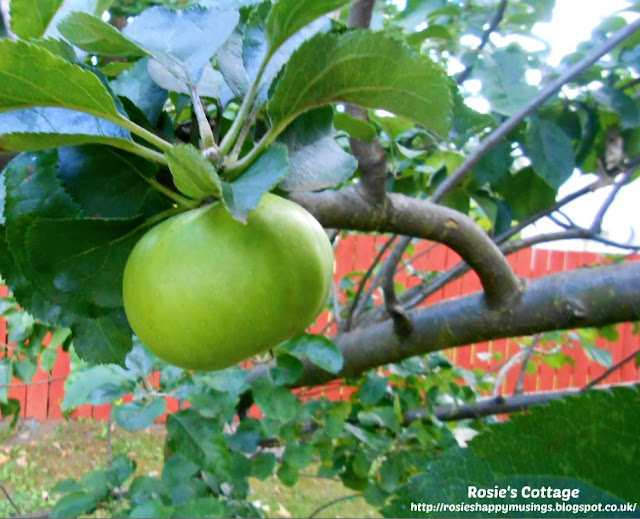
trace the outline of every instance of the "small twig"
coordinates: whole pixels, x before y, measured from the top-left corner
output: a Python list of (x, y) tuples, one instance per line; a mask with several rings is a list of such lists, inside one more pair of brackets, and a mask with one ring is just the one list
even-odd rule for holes
[(614, 372), (629, 362), (633, 360), (640, 354), (640, 350), (637, 350), (632, 353), (607, 369), (604, 373), (597, 377), (582, 388), (581, 391), (582, 392), (595, 387), (599, 383), (605, 379)]
[(367, 282), (370, 278), (375, 268), (380, 262), (384, 254), (393, 243), (397, 237), (397, 235), (392, 235), (380, 249), (378, 253), (359, 282), (358, 288), (351, 304), (348, 310), (346, 320), (346, 327), (348, 330), (352, 328), (353, 317), (365, 286)]
[[(500, 4), (487, 28), (483, 33), (480, 43), (476, 49), (474, 54), (479, 54), (487, 44), (491, 35), (498, 27), (504, 15), (507, 5), (507, 0), (501, 0)], [(456, 79), (456, 83), (460, 85), (468, 78), (472, 71), (474, 65), (470, 64), (464, 69)]]
[(9, 502), (13, 507), (16, 511), (18, 515), (21, 515), (21, 511), (13, 499), (8, 491), (2, 483), (0, 483), (0, 490), (2, 490)]
[(524, 378), (526, 371), (526, 367), (535, 349), (541, 338), (541, 334), (537, 334), (533, 339), (532, 343), (525, 349), (525, 354), (522, 360), (520, 372), (517, 379), (514, 391), (514, 395), (521, 394), (523, 393), (523, 388)]
[(308, 517), (311, 519), (324, 510), (329, 507), (337, 503), (349, 500), (360, 497), (362, 496), (359, 494), (352, 494), (350, 495), (342, 496), (342, 497), (334, 499), (330, 501), (319, 507), (311, 513)]
[(622, 188), (630, 181), (633, 171), (634, 170), (628, 170), (622, 174), (622, 178), (614, 184), (609, 194), (595, 216), (590, 229), (594, 234), (600, 234), (602, 231), (602, 223), (607, 212)]
[(590, 66), (615, 47), (635, 33), (640, 27), (640, 19), (630, 23), (611, 37), (582, 60), (570, 67), (554, 81), (545, 88), (528, 103), (510, 117), (486, 138), (474, 152), (469, 155), (459, 168), (439, 185), (432, 197), (432, 201), (435, 196), (439, 200), (455, 188), (463, 178), (467, 176), (482, 157), (512, 131), (528, 116), (558, 92), (563, 86)]
[(341, 317), (341, 311), (338, 298), (339, 293), (338, 288), (336, 283), (334, 282), (331, 287), (331, 295), (333, 307), (334, 317), (339, 333), (344, 327), (344, 323)]

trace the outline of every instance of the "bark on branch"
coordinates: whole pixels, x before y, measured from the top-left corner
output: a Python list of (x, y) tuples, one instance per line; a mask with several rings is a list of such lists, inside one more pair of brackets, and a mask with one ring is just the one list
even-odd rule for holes
[(521, 295), (522, 285), (497, 247), (485, 233), (471, 218), (454, 210), (425, 201), (398, 194), (389, 194), (384, 204), (375, 203), (353, 186), (342, 190), (316, 193), (298, 193), (291, 196), (293, 200), (307, 209), (326, 227), (352, 230), (388, 232), (431, 240), (447, 245), (457, 252), (478, 275), (482, 283), (488, 306), (495, 307), (510, 304)]
[[(640, 261), (590, 268), (585, 268), (548, 276), (529, 282), (520, 299), (507, 309), (493, 310), (486, 307), (480, 293), (413, 310), (408, 312), (413, 324), (412, 332), (404, 338), (399, 338), (390, 319), (363, 329), (338, 335), (334, 340), (344, 355), (344, 366), (339, 374), (331, 374), (310, 363), (305, 363), (305, 373), (296, 386), (311, 386), (325, 383), (335, 378), (354, 378), (371, 368), (430, 352), (487, 340), (533, 334), (545, 331), (598, 326), (640, 319)], [(268, 363), (253, 369), (250, 378), (262, 376), (269, 367)]]

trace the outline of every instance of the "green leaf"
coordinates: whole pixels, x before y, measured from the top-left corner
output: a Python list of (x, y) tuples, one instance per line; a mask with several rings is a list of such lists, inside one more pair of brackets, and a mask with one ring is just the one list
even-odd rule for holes
[(11, 30), (21, 38), (26, 39), (32, 37), (36, 38), (42, 36), (45, 32), (55, 14), (64, 0), (40, 0), (36, 2), (32, 0), (12, 0), (10, 5), (11, 13)]
[[(41, 218), (28, 229), (26, 239), (30, 263), (34, 271), (41, 293), (52, 300), (61, 302), (65, 307), (83, 315), (90, 315), (102, 309), (120, 308), (122, 304), (122, 276), (129, 253), (142, 234), (142, 219), (51, 219)], [(59, 247), (60, 243), (65, 243), (65, 247)], [(73, 240), (69, 240), (68, 236), (73, 236)]]
[(113, 363), (122, 364), (132, 345), (132, 331), (123, 310), (118, 308), (110, 313), (93, 318), (76, 318), (71, 328), (74, 336), (74, 347), (79, 356), (85, 361), (95, 363)]
[(113, 91), (116, 95), (128, 98), (136, 107), (140, 109), (152, 125), (156, 124), (168, 97), (168, 92), (159, 86), (153, 81), (148, 72), (148, 65), (153, 61), (148, 58), (144, 58), (139, 60), (129, 69), (120, 74), (118, 78), (112, 81), (110, 85)]
[(66, 518), (71, 518), (90, 513), (96, 508), (96, 500), (94, 496), (85, 492), (74, 492), (65, 496), (56, 503), (50, 514), (51, 519)]
[(249, 454), (254, 453), (258, 445), (261, 435), (261, 426), (259, 421), (252, 418), (244, 418), (239, 424), (237, 428), (233, 434), (226, 437), (230, 448), (238, 453)]
[(95, 145), (87, 145), (79, 147), (60, 148), (58, 152), (59, 162), (59, 175), (66, 190), (81, 207), (86, 215), (98, 218), (127, 218), (142, 214), (150, 216), (170, 207), (170, 202), (149, 185), (150, 179), (154, 179), (158, 170), (157, 166), (135, 155), (105, 146)]
[(61, 34), (69, 41), (78, 47), (90, 53), (100, 55), (126, 57), (141, 57), (147, 53), (126, 37), (114, 27), (101, 19), (83, 12), (73, 12), (63, 19), (57, 26)]
[(249, 77), (243, 59), (243, 48), (244, 34), (239, 25), (234, 31), (216, 53), (217, 64), (226, 82), (237, 98), (242, 98), (246, 94), (249, 87)]
[(532, 166), (536, 173), (553, 189), (557, 189), (569, 178), (575, 166), (575, 161), (572, 142), (562, 128), (550, 121), (538, 118), (533, 118), (530, 124), (526, 135), (525, 150), (532, 162)]
[(119, 405), (113, 408), (113, 418), (118, 425), (129, 431), (138, 431), (146, 428), (152, 425), (156, 419), (163, 415), (166, 411), (166, 402), (164, 398), (155, 398), (146, 404), (142, 402), (132, 402)]
[(113, 365), (99, 365), (75, 371), (65, 380), (65, 395), (61, 405), (62, 412), (68, 412), (81, 405), (86, 404), (99, 405), (115, 401), (133, 390), (135, 386), (133, 381), (121, 367)]
[[(424, 468), (424, 472), (410, 482), (384, 511), (385, 516), (403, 517), (407, 516), (424, 517), (425, 513), (410, 513), (409, 502), (420, 500), (427, 488), (432, 501), (458, 502), (467, 500), (468, 486), (492, 488), (496, 485), (505, 487), (510, 484), (519, 491), (525, 484), (533, 487), (580, 488), (580, 502), (617, 502), (612, 496), (629, 501), (637, 500), (638, 492), (636, 480), (628, 475), (634, 472), (640, 449), (635, 439), (640, 433), (640, 393), (637, 388), (618, 388), (608, 392), (596, 390), (531, 409), (525, 414), (512, 416), (510, 420), (490, 427), (488, 431), (475, 437), (466, 449), (451, 449), (440, 455), (437, 460)], [(517, 517), (539, 516), (539, 514), (526, 515), (521, 512), (514, 512)], [(592, 501), (588, 492), (600, 498)], [(461, 517), (459, 512), (447, 516)]]
[(14, 363), (14, 368), (15, 376), (21, 380), (28, 383), (30, 382), (37, 371), (38, 367), (36, 360), (28, 357), (26, 357)]
[(295, 419), (300, 409), (301, 405), (297, 397), (292, 394), (290, 390), (284, 387), (275, 385), (265, 377), (261, 377), (251, 382), (255, 404), (256, 403), (264, 413), (265, 418), (283, 423), (289, 422)]
[(290, 125), (280, 137), (279, 141), (287, 146), (291, 172), (280, 184), (281, 188), (290, 192), (313, 191), (335, 186), (347, 180), (355, 171), (358, 163), (354, 157), (340, 148), (333, 137), (334, 131), (332, 123), (333, 110), (329, 107), (323, 107), (301, 115)]
[(377, 135), (374, 127), (370, 123), (352, 116), (346, 112), (334, 113), (333, 122), (336, 130), (346, 132), (351, 137), (366, 142), (371, 142)]
[(63, 40), (50, 37), (47, 38), (29, 39), (29, 42), (47, 49), (51, 53), (72, 63), (78, 63), (78, 58), (72, 45)]
[(264, 480), (272, 475), (276, 464), (276, 455), (270, 452), (262, 452), (253, 458), (251, 470), (252, 470), (251, 475), (257, 479)]
[(298, 357), (305, 357), (311, 362), (323, 369), (331, 373), (335, 374), (339, 373), (343, 366), (344, 359), (342, 353), (332, 340), (320, 335), (303, 334), (284, 343), (278, 346), (278, 351), (286, 351)]
[(192, 198), (200, 200), (210, 196), (221, 197), (222, 191), (221, 181), (214, 167), (204, 156), (200, 151), (190, 144), (174, 144), (166, 153), (170, 168), (176, 187), (183, 193)]
[(11, 358), (2, 358), (0, 361), (0, 404), (8, 404), (8, 391), (11, 381), (13, 374), (12, 362)]
[(504, 197), (512, 211), (514, 216), (518, 220), (522, 220), (545, 209), (550, 206), (555, 202), (556, 194), (556, 190), (552, 188), (536, 174), (532, 167), (525, 167), (514, 175), (508, 174), (499, 185), (498, 190)]
[(15, 151), (34, 151), (62, 146), (79, 145), (89, 143), (99, 143), (108, 144), (122, 149), (135, 150), (135, 145), (128, 131), (113, 123), (89, 114), (63, 108), (47, 107), (37, 107), (35, 108), (14, 110), (0, 114), (0, 150)]
[(32, 154), (22, 154), (15, 158), (5, 169), (2, 175), (6, 189), (5, 219), (5, 236), (8, 253), (2, 256), (2, 273), (19, 304), (34, 316), (46, 322), (60, 326), (68, 326), (72, 321), (72, 316), (63, 310), (57, 302), (45, 299), (35, 281), (35, 275), (30, 268), (29, 257), (25, 236), (29, 227), (35, 219), (57, 217), (75, 217), (80, 211), (78, 207), (61, 187), (57, 174), (57, 154), (55, 150)]
[(474, 168), (472, 172), (473, 178), (481, 185), (487, 183), (494, 185), (499, 184), (504, 178), (508, 176), (512, 161), (511, 152), (511, 143), (507, 141), (502, 141), (496, 146), (489, 150), (480, 160)]
[(253, 12), (244, 31), (242, 61), (247, 73), (249, 82), (255, 81), (262, 68), (267, 60), (258, 88), (257, 96), (260, 104), (266, 100), (268, 91), (270, 86), (282, 68), (289, 60), (294, 52), (305, 42), (320, 32), (327, 32), (332, 27), (329, 19), (325, 17), (315, 20), (292, 36), (271, 55), (269, 43), (265, 25), (268, 14), (268, 4), (262, 4), (262, 6)]
[(154, 83), (165, 90), (181, 93), (187, 95), (191, 95), (191, 89), (200, 97), (208, 97), (220, 100), (222, 106), (226, 106), (230, 100), (235, 96), (226, 83), (221, 73), (213, 68), (210, 64), (206, 65), (199, 80), (195, 86), (189, 85), (175, 77), (171, 72), (157, 61), (151, 60), (148, 64), (147, 70)]
[(266, 20), (266, 32), (269, 42), (269, 57), (287, 40), (301, 29), (320, 17), (344, 6), (350, 3), (350, 0), (280, 0), (272, 6), (270, 11)]
[(281, 482), (285, 485), (289, 487), (293, 487), (297, 482), (299, 478), (299, 471), (295, 468), (285, 463), (284, 463), (277, 469), (277, 475)]
[(516, 46), (511, 46), (505, 49), (500, 49), (490, 54), (485, 54), (481, 60), (476, 64), (473, 70), (473, 76), (481, 80), (482, 84), (482, 92), (490, 101), (492, 110), (501, 114), (509, 116), (521, 108), (536, 95), (537, 91), (536, 87), (527, 84), (525, 80), (525, 72), (528, 67), (528, 55)]
[(388, 385), (388, 378), (372, 373), (368, 373), (364, 382), (359, 390), (358, 395), (362, 403), (366, 406), (376, 404), (383, 397), (386, 392)]
[(151, 517), (156, 518), (167, 518), (174, 517), (174, 512), (173, 508), (163, 504), (159, 501), (148, 501), (132, 508), (132, 509), (128, 516), (130, 518), (147, 519)]
[[(44, 48), (21, 41), (2, 39), (0, 43), (0, 112), (42, 106), (65, 108), (88, 113), (114, 122), (123, 120), (117, 109), (113, 99), (98, 77), (92, 73), (53, 55)], [(22, 66), (27, 62), (30, 66)]]
[(543, 363), (547, 365), (553, 369), (560, 369), (566, 365), (574, 366), (575, 362), (573, 358), (561, 352), (557, 352), (546, 355), (540, 355), (540, 359)]
[(223, 195), (225, 204), (236, 219), (245, 223), (249, 214), (259, 203), (263, 195), (271, 190), (281, 182), (290, 172), (290, 166), (285, 146), (277, 144), (269, 147), (248, 169), (242, 176), (230, 184), (223, 184)]
[(218, 422), (206, 419), (201, 416), (194, 410), (185, 410), (177, 413), (169, 414), (167, 421), (167, 429), (170, 436), (169, 445), (172, 450), (180, 454), (200, 467), (224, 480), (230, 479), (231, 463), (230, 455), (224, 435)]
[(581, 345), (586, 356), (592, 361), (596, 362), (605, 368), (609, 368), (612, 366), (613, 362), (611, 351), (607, 349), (598, 347), (594, 344), (590, 344), (585, 341), (582, 341)]
[(301, 470), (313, 462), (313, 449), (311, 443), (305, 442), (300, 444), (292, 443), (286, 446), (283, 457), (283, 462), (296, 469)]
[(300, 378), (304, 371), (304, 366), (300, 360), (295, 356), (285, 353), (276, 356), (276, 366), (270, 369), (270, 375), (275, 385), (288, 385), (293, 383)]
[(124, 35), (150, 54), (182, 82), (188, 85), (192, 83), (197, 84), (201, 77), (203, 71), (216, 51), (225, 41), (233, 31), (239, 19), (239, 13), (234, 10), (205, 9), (198, 7), (194, 7), (179, 11), (164, 7), (158, 6), (146, 10), (130, 22), (123, 31)]
[(414, 54), (402, 43), (377, 33), (361, 30), (339, 34), (320, 34), (305, 42), (293, 55), (274, 91), (268, 107), (269, 114), (275, 127), (281, 130), (302, 113), (312, 108), (340, 101), (355, 103), (366, 107), (383, 109), (416, 122), (437, 133), (446, 134), (451, 124), (452, 102), (450, 84), (443, 70), (426, 57)]

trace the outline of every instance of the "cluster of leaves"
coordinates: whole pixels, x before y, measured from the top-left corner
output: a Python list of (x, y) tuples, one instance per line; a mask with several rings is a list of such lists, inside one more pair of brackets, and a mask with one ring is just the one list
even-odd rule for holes
[[(482, 387), (482, 375), (454, 368), (440, 353), (424, 359), (414, 358), (390, 367), (386, 373), (372, 373), (350, 383), (354, 391), (349, 400), (333, 401), (324, 397), (295, 395), (287, 388), (303, 374), (303, 361), (312, 362), (335, 373), (343, 366), (340, 351), (324, 337), (307, 335), (279, 346), (275, 363), (266, 376), (251, 380), (246, 371), (236, 367), (209, 373), (183, 371), (160, 361), (138, 343), (127, 357), (124, 368), (113, 364), (91, 366), (74, 357), (74, 369), (67, 382), (62, 408), (67, 412), (82, 404), (113, 404), (112, 417), (120, 427), (135, 431), (149, 426), (166, 411), (166, 398), (178, 399), (182, 409), (167, 416), (167, 440), (165, 465), (161, 477), (139, 476), (128, 482), (128, 494), (117, 492), (124, 480), (110, 476), (114, 469), (92, 473), (79, 482), (64, 481), (57, 490), (65, 495), (54, 508), (53, 516), (81, 515), (101, 507), (118, 510), (119, 516), (142, 517), (199, 516), (254, 516), (262, 514), (249, 503), (249, 477), (264, 479), (276, 475), (284, 485), (294, 486), (301, 474), (309, 474), (312, 469), (319, 478), (339, 478), (346, 487), (360, 492), (371, 505), (381, 507), (391, 495), (439, 453), (457, 444), (456, 434), (482, 425), (478, 423), (448, 424), (437, 421), (432, 412), (433, 405), (451, 402), (465, 403), (475, 400), (476, 393), (468, 387), (461, 387), (457, 382), (462, 376), (474, 387)], [(237, 409), (247, 390), (252, 390), (255, 405), (237, 421)], [(407, 422), (404, 414), (417, 408), (424, 408), (426, 421)], [(110, 485), (93, 485), (92, 480), (111, 481)], [(125, 394), (133, 394), (133, 401), (123, 402)]]

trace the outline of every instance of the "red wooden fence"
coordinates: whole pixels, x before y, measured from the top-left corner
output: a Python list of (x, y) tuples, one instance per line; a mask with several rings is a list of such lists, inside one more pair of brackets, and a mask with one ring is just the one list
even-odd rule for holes
[[(62, 418), (60, 403), (64, 395), (64, 381), (69, 372), (69, 354), (61, 352), (50, 374), (39, 369), (32, 381), (28, 385), (14, 378), (8, 395), (21, 401), (21, 417), (41, 420)], [(583, 386), (604, 372), (603, 367), (589, 360), (580, 348), (573, 348), (571, 344), (563, 346), (563, 352), (574, 358), (574, 367), (567, 365), (557, 371), (541, 363), (536, 374), (527, 374), (524, 379), (524, 391), (549, 390)], [(526, 249), (508, 257), (509, 261), (516, 274), (524, 278), (536, 278), (555, 272), (574, 269), (608, 260), (592, 253), (553, 251), (542, 249)], [(465, 368), (495, 369), (520, 350), (518, 344), (512, 340), (500, 339), (453, 349), (446, 352), (455, 364)], [(387, 236), (358, 235), (349, 237), (339, 242), (336, 253), (336, 281), (355, 271), (365, 272)], [(452, 267), (460, 261), (459, 255), (443, 246), (420, 242), (407, 260), (416, 271), (441, 271)], [(630, 324), (618, 325), (619, 339), (613, 342), (598, 338), (595, 345), (610, 350), (614, 363), (640, 348), (640, 335), (634, 335)], [(480, 283), (475, 273), (470, 272), (429, 297), (424, 304), (431, 304), (446, 299), (454, 298), (480, 290)], [(300, 397), (311, 397), (324, 395), (332, 399), (346, 398), (352, 390), (338, 383), (302, 391)], [(640, 380), (640, 368), (631, 362), (609, 376), (604, 383), (626, 382)], [(75, 411), (73, 416), (106, 419), (110, 410), (108, 405), (94, 406), (85, 405)], [(502, 385), (502, 392), (506, 394), (513, 392), (519, 372), (513, 368)], [(419, 284), (421, 280), (404, 269), (398, 278), (407, 288)], [(0, 318), (0, 351), (7, 347), (6, 325)], [(321, 315), (312, 330), (318, 332), (327, 322), (328, 314)], [(177, 410), (177, 401), (168, 401), (169, 411)], [(6, 287), (0, 286), (0, 296), (6, 295)], [(481, 353), (495, 354), (488, 358)], [(640, 260), (640, 256), (635, 256), (632, 260)]]

